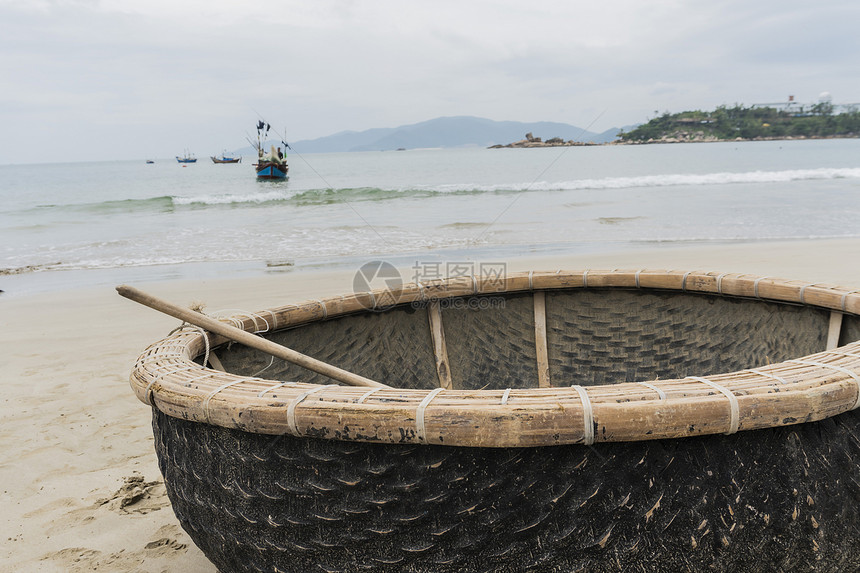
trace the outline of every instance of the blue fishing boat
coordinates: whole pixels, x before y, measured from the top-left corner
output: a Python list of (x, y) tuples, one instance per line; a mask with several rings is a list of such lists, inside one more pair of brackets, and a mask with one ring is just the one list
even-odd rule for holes
[(197, 158), (195, 157), (186, 150), (185, 155), (180, 157), (181, 156), (176, 156), (177, 162), (182, 164), (195, 163), (197, 162)]
[(221, 157), (211, 156), (211, 160), (216, 164), (224, 164), (241, 163), (242, 159), (242, 156), (236, 157), (229, 156), (225, 153), (222, 153)]
[[(279, 147), (276, 153), (273, 147), (273, 151), (260, 157), (255, 166), (258, 179), (287, 179), (288, 167), (285, 156), (282, 159), (278, 158), (278, 153), (282, 154)], [(273, 157), (276, 159), (271, 159)]]
[(271, 145), (269, 151), (264, 152), (263, 147), (263, 142), (271, 127), (270, 125), (262, 121), (258, 121), (257, 126), (257, 139), (256, 143), (252, 142), (258, 153), (258, 161), (254, 164), (256, 173), (258, 179), (269, 180), (283, 180), (287, 179), (288, 169), (287, 159), (285, 150), (288, 146), (286, 142), (282, 141), (284, 149), (279, 146)]

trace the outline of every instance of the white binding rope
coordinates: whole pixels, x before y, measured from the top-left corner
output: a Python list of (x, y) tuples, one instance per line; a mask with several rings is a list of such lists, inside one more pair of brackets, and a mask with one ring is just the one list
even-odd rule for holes
[(323, 320), (327, 319), (328, 315), (327, 309), (325, 304), (324, 301), (320, 300), (316, 300), (316, 302), (320, 305), (322, 312), (322, 318)]
[(860, 376), (851, 370), (846, 368), (826, 363), (808, 360), (795, 359), (786, 361), (792, 363), (810, 366), (814, 366), (833, 370), (850, 376), (854, 381), (857, 387), (858, 395), (854, 405), (852, 406), (851, 410), (857, 409), (860, 405)]
[[(254, 313), (248, 313), (252, 318), (254, 325), (255, 330), (254, 333), (267, 332), (270, 330), (270, 326), (268, 322), (262, 315)], [(266, 326), (266, 329), (264, 330), (259, 329), (257, 322), (258, 317)]]
[[(276, 316), (272, 310), (266, 310), (260, 312), (266, 312), (271, 315), (273, 321), (272, 325), (260, 314), (250, 312), (239, 309), (224, 309), (212, 314), (214, 318), (218, 314), (228, 312), (236, 313), (240, 316), (250, 318), (254, 323), (254, 333), (267, 332), (274, 330), (277, 320)], [(228, 320), (239, 328), (244, 329), (244, 321), (232, 316), (225, 319), (224, 320)], [(266, 326), (266, 330), (261, 330), (259, 329), (257, 321), (258, 317)]]
[[(226, 319), (233, 323), (236, 327), (244, 330), (244, 319), (237, 317), (243, 317), (252, 320), (254, 324), (254, 333), (261, 332), (267, 332), (269, 329), (269, 323), (261, 316), (251, 312), (240, 309), (223, 309), (213, 313), (213, 317), (223, 313), (229, 312), (236, 313)], [(257, 321), (258, 318), (266, 324), (267, 328), (265, 331), (259, 329)]]
[(217, 375), (216, 373), (210, 371), (205, 374), (198, 376), (196, 376), (184, 382), (183, 386), (186, 388), (190, 388), (193, 383), (203, 379), (213, 377)]
[(533, 275), (534, 271), (532, 269), (529, 273), (528, 277), (529, 279), (529, 290), (532, 291), (534, 290), (533, 281)]
[[(235, 311), (239, 317), (245, 317), (251, 319), (254, 323), (254, 328), (257, 328), (257, 323), (256, 319), (253, 314), (247, 311), (243, 310), (239, 309), (241, 310)], [(242, 323), (245, 320), (241, 320)], [(234, 318), (236, 317), (232, 317), (230, 318)]]
[(721, 285), (723, 277), (724, 277), (729, 273), (723, 273), (717, 276), (717, 288), (718, 294), (722, 295), (723, 294)]
[(152, 404), (150, 397), (153, 385), (168, 376), (181, 372), (195, 370), (201, 370), (200, 366), (195, 364), (194, 366), (187, 366), (180, 368), (174, 368), (163, 373), (159, 374), (152, 379), (150, 381), (146, 387), (144, 393), (146, 400), (146, 404), (151, 406)]
[(593, 412), (593, 407), (586, 390), (582, 386), (576, 385), (570, 386), (577, 391), (582, 404), (583, 410), (583, 444), (589, 446), (594, 443)]
[(511, 390), (511, 388), (507, 388), (504, 392), (501, 399), (501, 405), (506, 405), (508, 401)]
[(692, 273), (692, 271), (688, 271), (683, 275), (682, 284), (682, 291), (686, 293), (687, 289), (686, 285), (688, 276)]
[[(190, 329), (195, 332), (199, 332), (204, 339), (205, 350), (204, 359), (202, 365), (205, 368), (209, 360), (211, 346), (207, 331), (200, 326), (192, 325), (184, 321), (180, 326), (172, 330), (168, 335), (169, 336), (173, 335), (173, 334), (186, 329)], [(177, 343), (176, 345), (178, 349), (176, 352), (177, 355), (183, 355), (187, 349), (187, 345), (183, 344), (181, 345)], [(174, 345), (170, 345), (171, 349)], [(161, 356), (165, 356), (163, 353)]]
[(766, 277), (758, 277), (754, 282), (754, 296), (759, 299), (761, 299), (760, 295), (759, 294), (759, 282), (764, 279), (765, 279), (769, 278), (765, 276)]
[(749, 369), (745, 371), (760, 375), (776, 381), (784, 385), (790, 384), (788, 381), (781, 377), (771, 373), (766, 372), (758, 368)]
[(636, 271), (635, 276), (635, 285), (637, 288), (641, 288), (640, 283), (640, 275), (642, 271), (642, 269)]
[(730, 416), (731, 416), (729, 429), (726, 433), (727, 435), (732, 434), (737, 432), (739, 425), (739, 404), (736, 396), (726, 387), (702, 377), (690, 376), (686, 378), (699, 381), (717, 390), (729, 399), (730, 405)]
[(298, 383), (294, 381), (289, 381), (287, 382), (282, 382), (261, 390), (257, 395), (258, 398), (262, 397), (269, 392), (285, 386), (293, 386)]
[(473, 288), (473, 295), (477, 295), (478, 293), (478, 288), (477, 279), (474, 273), (471, 277)]
[(644, 386), (652, 390), (658, 394), (660, 400), (666, 400), (667, 397), (664, 391), (663, 391), (655, 385), (651, 383), (647, 382), (639, 382), (639, 384)]
[[(252, 318), (253, 317), (255, 329), (255, 333), (268, 332), (272, 329), (269, 323), (261, 314), (251, 313)], [(266, 326), (265, 330), (258, 329), (257, 324), (257, 318), (264, 322)]]
[(297, 405), (310, 395), (324, 390), (330, 388), (340, 386), (336, 384), (332, 384), (332, 385), (318, 386), (302, 393), (297, 398), (290, 402), (287, 411), (287, 423), (292, 435), (299, 437), (300, 435), (296, 422), (295, 410)]
[(428, 393), (416, 409), (416, 436), (419, 442), (426, 443), (425, 412), (428, 405), (438, 394), (445, 389), (440, 387), (435, 389)]
[(801, 287), (799, 292), (800, 302), (802, 304), (806, 304), (805, 297), (805, 292), (806, 288), (811, 287), (817, 286), (819, 283), (809, 283), (802, 286)]
[(588, 276), (589, 270), (585, 270), (582, 275), (583, 281), (583, 288), (588, 288)]
[(376, 392), (383, 389), (382, 387), (378, 387), (370, 390), (361, 395), (355, 402), (356, 404), (360, 404), (365, 402), (366, 399)]
[(263, 372), (269, 368), (274, 364), (275, 357), (273, 356), (272, 356), (269, 363), (264, 367), (253, 374), (252, 373), (251, 377), (257, 377)]
[(210, 392), (203, 401), (204, 416), (207, 423), (210, 423), (209, 403), (213, 396), (226, 389), (232, 386), (248, 381), (247, 378), (242, 377), (224, 384), (216, 389)]
[(275, 314), (273, 310), (267, 310), (265, 311), (260, 311), (263, 312), (268, 312), (272, 319), (272, 324), (271, 329), (276, 331), (277, 327), (277, 315)]
[(860, 293), (860, 290), (855, 290), (844, 293), (843, 294), (841, 298), (841, 310), (843, 313), (846, 312), (846, 299), (848, 295)]

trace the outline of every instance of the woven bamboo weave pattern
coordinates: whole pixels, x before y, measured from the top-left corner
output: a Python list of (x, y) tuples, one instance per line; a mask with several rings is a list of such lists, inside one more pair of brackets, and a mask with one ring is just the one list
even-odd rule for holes
[[(743, 275), (693, 271), (597, 271), (519, 272), (489, 286), (470, 276), (403, 288), (394, 295), (400, 306), (376, 312), (366, 311), (372, 302), (392, 293), (355, 294), (264, 311), (233, 320), (247, 331), (259, 331), (312, 356), (392, 386), (368, 394), (363, 388), (336, 386), (323, 377), (234, 346), (228, 350), (215, 335), (207, 341), (235, 373), (214, 371), (192, 360), (205, 352), (207, 338), (197, 331), (184, 330), (148, 348), (136, 363), (130, 382), (140, 398), (168, 415), (252, 432), (388, 443), (427, 443), (481, 447), (515, 447), (668, 438), (750, 430), (820, 420), (860, 406), (860, 351), (858, 319), (860, 293), (841, 287)], [(451, 303), (441, 314), (453, 382), (452, 389), (428, 395), (438, 382), (424, 301), (432, 300), (465, 301), (465, 309)], [(538, 388), (532, 291), (546, 292), (546, 330), (551, 388)], [(839, 347), (825, 348), (829, 318), (833, 312), (843, 314)], [(470, 303), (501, 297), (501, 308)]]
[[(275, 333), (269, 336), (273, 341), (332, 364), (366, 376), (388, 380), (397, 380), (397, 387), (432, 389), (435, 385), (435, 374), (426, 314), (410, 307), (392, 309), (384, 313), (367, 313), (343, 317), (336, 321), (322, 321)], [(330, 379), (278, 359), (272, 366), (261, 372), (260, 377), (277, 380), (297, 380), (310, 384), (330, 384)], [(236, 348), (227, 353), (229, 363), (225, 362), (227, 370), (233, 372), (256, 372), (266, 367), (271, 361), (270, 357), (248, 348)]]
[(856, 479), (860, 444), (860, 413), (853, 412), (816, 423), (723, 436), (600, 445), (599, 450), (572, 446), (505, 449), (355, 443), (303, 438), (264, 436), (179, 420), (155, 411), (153, 420), (159, 461), (175, 513), (194, 540), (221, 571), (409, 571), (413, 572), (628, 571), (728, 571), (748, 573), (779, 571), (852, 571), (860, 567), (860, 482)]
[(758, 301), (706, 297), (679, 293), (615, 292), (581, 291), (576, 293), (553, 294), (548, 297), (548, 327), (551, 331), (549, 351), (551, 366), (557, 385), (595, 385), (713, 374), (761, 366), (801, 355), (812, 354), (823, 347), (829, 312), (811, 312), (808, 308), (780, 305)]

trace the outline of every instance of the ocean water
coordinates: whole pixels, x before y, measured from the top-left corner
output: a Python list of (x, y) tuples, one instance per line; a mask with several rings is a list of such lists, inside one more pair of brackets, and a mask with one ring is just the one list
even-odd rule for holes
[(79, 286), (135, 281), (287, 272), (300, 267), (337, 267), (379, 258), (401, 264), (472, 259), (495, 260), (524, 255), (613, 251), (665, 245), (860, 237), (860, 139), (521, 149), (472, 149), (318, 154), (289, 153), (290, 179), (282, 182), (256, 181), (251, 163), (216, 165), (207, 159), (183, 167), (174, 160), (0, 166), (0, 288), (10, 295)]

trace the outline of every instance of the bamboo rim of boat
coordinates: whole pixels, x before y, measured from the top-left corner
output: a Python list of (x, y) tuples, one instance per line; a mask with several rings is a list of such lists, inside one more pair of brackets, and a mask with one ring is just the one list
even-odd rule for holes
[(171, 416), (259, 434), (300, 436), (371, 442), (484, 447), (524, 447), (633, 441), (731, 433), (817, 421), (860, 407), (860, 341), (836, 346), (842, 314), (860, 315), (860, 289), (743, 274), (668, 270), (586, 270), (576, 271), (537, 271), (510, 273), (505, 278), (465, 276), (423, 283), (409, 283), (393, 291), (384, 289), (310, 301), (222, 319), (243, 330), (259, 334), (370, 310), (383, 310), (386, 304), (430, 303), (449, 298), (576, 289), (645, 289), (707, 294), (810, 306), (832, 312), (826, 351), (760, 367), (714, 375), (590, 386), (546, 387), (519, 389), (464, 390), (441, 387), (431, 390), (323, 385), (241, 376), (206, 367), (192, 360), (228, 340), (197, 328), (181, 329), (147, 348), (136, 361), (129, 382), (140, 400)]

